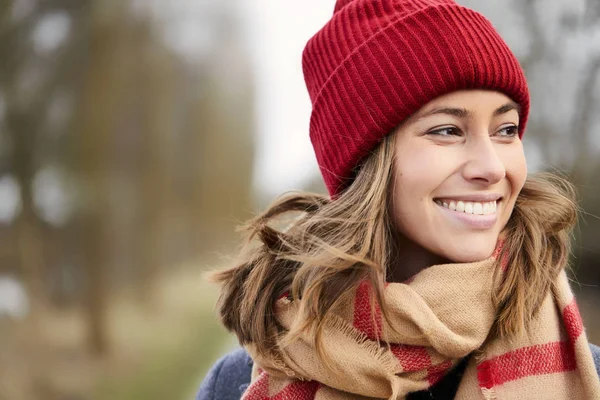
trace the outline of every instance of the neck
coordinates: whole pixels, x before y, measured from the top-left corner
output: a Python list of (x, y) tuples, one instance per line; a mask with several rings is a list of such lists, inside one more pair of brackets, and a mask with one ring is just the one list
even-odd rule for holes
[(394, 256), (387, 271), (387, 282), (403, 282), (420, 272), (420, 271), (433, 265), (448, 263), (450, 261), (424, 248), (400, 234)]

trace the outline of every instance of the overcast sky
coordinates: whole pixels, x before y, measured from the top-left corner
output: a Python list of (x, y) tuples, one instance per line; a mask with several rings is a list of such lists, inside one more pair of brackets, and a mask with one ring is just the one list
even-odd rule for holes
[(258, 136), (255, 175), (255, 185), (262, 195), (273, 196), (290, 189), (297, 189), (310, 178), (319, 173), (309, 137), (310, 100), (304, 82), (301, 64), (301, 54), (306, 43), (326, 22), (332, 16), (335, 0), (304, 0), (300, 2), (261, 0), (243, 1), (242, 15), (247, 23), (249, 33), (247, 41), (256, 75)]

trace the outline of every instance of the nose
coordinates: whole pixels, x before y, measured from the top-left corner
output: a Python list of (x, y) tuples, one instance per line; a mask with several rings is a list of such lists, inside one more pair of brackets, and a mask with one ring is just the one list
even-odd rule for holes
[(470, 181), (488, 184), (494, 184), (502, 180), (506, 175), (506, 168), (504, 163), (499, 156), (498, 152), (489, 136), (485, 135), (474, 140), (469, 144), (465, 148), (467, 152), (466, 160), (468, 161), (464, 164), (463, 171), (464, 178)]

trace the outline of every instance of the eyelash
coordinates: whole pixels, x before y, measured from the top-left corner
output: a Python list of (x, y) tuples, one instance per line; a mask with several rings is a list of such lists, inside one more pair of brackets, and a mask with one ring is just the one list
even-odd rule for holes
[[(460, 130), (455, 127), (447, 127), (438, 129), (427, 132), (428, 135), (449, 136), (459, 136)], [(508, 134), (500, 136), (507, 137), (514, 137), (518, 136), (518, 126), (513, 125), (503, 128), (498, 132), (507, 131)], [(451, 131), (456, 133), (450, 134), (443, 135), (438, 132)]]

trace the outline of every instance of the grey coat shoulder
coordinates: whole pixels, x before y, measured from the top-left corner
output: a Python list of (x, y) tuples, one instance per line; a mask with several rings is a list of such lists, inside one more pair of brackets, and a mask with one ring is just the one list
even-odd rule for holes
[(600, 376), (600, 347), (592, 344), (590, 344), (590, 346), (592, 353), (596, 370), (599, 376)]
[(225, 355), (216, 362), (209, 371), (201, 385), (199, 391), (196, 396), (196, 400), (239, 400), (250, 382), (251, 378), (252, 360), (248, 354), (244, 349), (240, 348)]
[[(244, 349), (240, 348), (231, 352), (218, 360), (208, 373), (201, 385), (195, 400), (239, 400), (250, 382), (252, 365), (252, 360)], [(590, 345), (597, 373), (600, 377), (600, 347), (594, 345)]]

